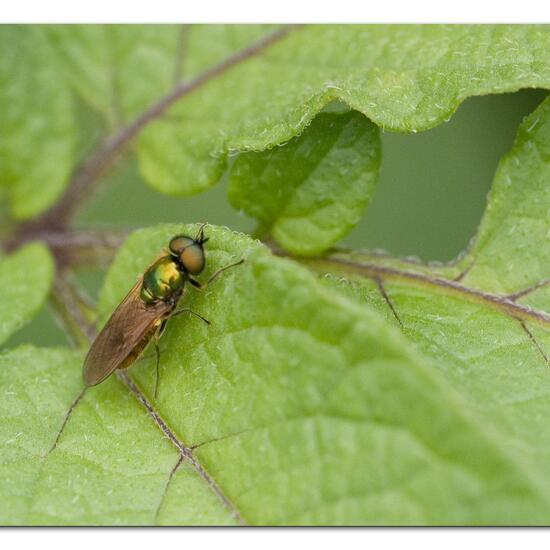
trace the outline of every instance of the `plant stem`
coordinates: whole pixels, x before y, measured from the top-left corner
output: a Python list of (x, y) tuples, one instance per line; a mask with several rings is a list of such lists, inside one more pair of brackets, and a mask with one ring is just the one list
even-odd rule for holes
[(40, 241), (46, 244), (52, 252), (58, 265), (62, 269), (68, 266), (81, 265), (90, 265), (99, 266), (108, 265), (117, 249), (123, 244), (130, 232), (130, 229), (104, 230), (37, 229), (23, 234), (17, 233), (11, 236), (4, 245), (5, 250), (12, 251), (29, 241)]

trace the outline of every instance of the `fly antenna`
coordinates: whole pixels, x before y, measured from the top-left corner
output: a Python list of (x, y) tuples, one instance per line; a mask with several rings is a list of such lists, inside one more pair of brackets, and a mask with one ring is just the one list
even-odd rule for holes
[(207, 224), (208, 226), (208, 222), (204, 222), (199, 228), (197, 235), (194, 240), (199, 243), (202, 244), (208, 240), (209, 239), (204, 237), (204, 229)]

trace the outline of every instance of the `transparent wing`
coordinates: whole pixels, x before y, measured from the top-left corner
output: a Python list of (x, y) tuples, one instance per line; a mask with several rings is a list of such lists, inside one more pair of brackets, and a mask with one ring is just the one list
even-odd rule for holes
[(88, 386), (97, 385), (110, 375), (114, 370), (128, 366), (133, 362), (145, 347), (162, 321), (170, 312), (172, 308), (170, 304), (163, 302), (152, 304), (145, 304), (140, 297), (141, 280), (130, 291), (113, 313), (93, 343), (85, 359), (83, 370), (84, 383)]

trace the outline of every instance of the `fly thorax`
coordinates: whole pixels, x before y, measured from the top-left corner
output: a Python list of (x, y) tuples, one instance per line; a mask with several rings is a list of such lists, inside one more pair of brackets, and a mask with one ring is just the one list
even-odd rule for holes
[(156, 261), (145, 273), (143, 277), (143, 282), (140, 295), (142, 299), (147, 303), (160, 300), (166, 301), (177, 292), (181, 291), (185, 282), (185, 277), (180, 270), (176, 262), (169, 256), (165, 256)]

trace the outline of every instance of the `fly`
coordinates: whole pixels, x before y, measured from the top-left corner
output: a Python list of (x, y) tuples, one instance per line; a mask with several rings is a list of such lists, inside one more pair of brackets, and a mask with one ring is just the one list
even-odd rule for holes
[(162, 255), (147, 268), (143, 275), (115, 310), (93, 343), (84, 361), (83, 376), (86, 386), (93, 386), (102, 382), (116, 370), (129, 368), (140, 356), (150, 342), (154, 341), (156, 356), (156, 376), (154, 396), (158, 394), (160, 354), (158, 342), (169, 319), (183, 313), (191, 313), (209, 325), (209, 321), (189, 308), (176, 309), (178, 304), (184, 293), (187, 282), (199, 289), (204, 289), (224, 271), (242, 263), (244, 260), (222, 267), (212, 274), (204, 285), (193, 277), (203, 272), (206, 261), (204, 245), (208, 240), (204, 235), (204, 224), (199, 230), (195, 238), (184, 235), (177, 235), (170, 240), (167, 254)]

